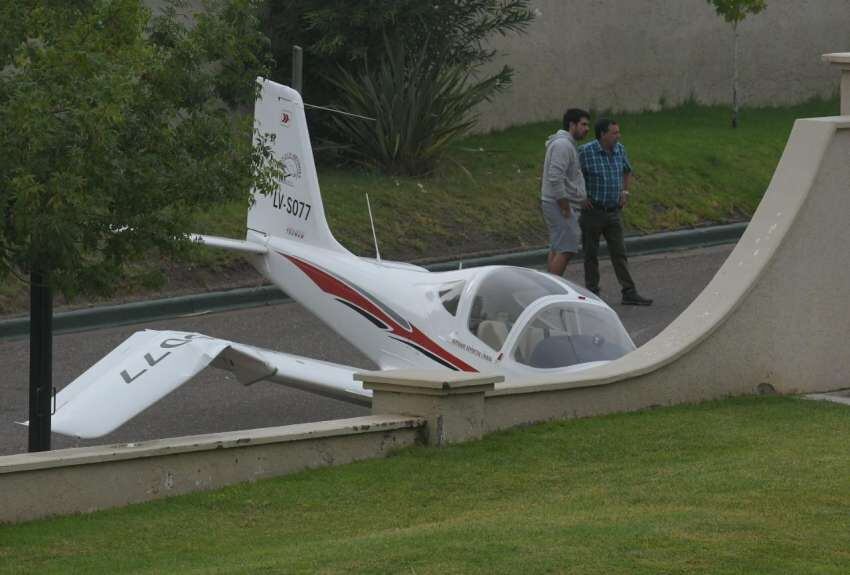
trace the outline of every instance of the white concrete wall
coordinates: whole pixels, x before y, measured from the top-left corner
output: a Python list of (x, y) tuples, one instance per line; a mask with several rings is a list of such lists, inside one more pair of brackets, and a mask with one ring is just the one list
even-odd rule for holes
[[(559, 118), (567, 106), (632, 111), (659, 108), (661, 100), (672, 106), (692, 96), (703, 103), (731, 103), (732, 29), (705, 0), (532, 0), (540, 15), (524, 35), (496, 39), (492, 46), (506, 53), (497, 62), (515, 68), (513, 88), (482, 108), (478, 129), (483, 131), (531, 122)], [(740, 25), (739, 98), (744, 104), (777, 105), (799, 102), (814, 96), (829, 96), (837, 92), (839, 80), (834, 70), (820, 60), (821, 53), (850, 51), (850, 0), (767, 0), (768, 8), (760, 14), (749, 17)]]
[(0, 457), (0, 523), (24, 521), (51, 516), (87, 512), (199, 491), (215, 489), (231, 484), (279, 476), (313, 468), (345, 464), (353, 461), (386, 456), (394, 450), (413, 445), (422, 440), (424, 420), (414, 417), (384, 416), (367, 416), (351, 419), (148, 441), (144, 442), (57, 450)]

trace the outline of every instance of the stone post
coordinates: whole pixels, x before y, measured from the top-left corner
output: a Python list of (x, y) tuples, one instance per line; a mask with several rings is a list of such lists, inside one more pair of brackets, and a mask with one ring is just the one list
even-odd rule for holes
[(850, 115), (850, 51), (843, 53), (839, 53), (823, 54), (822, 59), (834, 66), (838, 67), (841, 71), (840, 96), (840, 114), (843, 116)]
[(493, 389), (495, 384), (504, 381), (504, 377), (500, 375), (430, 370), (390, 370), (357, 373), (353, 378), (363, 382), (364, 388), (373, 390), (372, 414), (397, 414), (414, 415), (426, 419), (426, 440), (429, 445), (442, 445), (481, 438), (485, 429), (485, 393)]

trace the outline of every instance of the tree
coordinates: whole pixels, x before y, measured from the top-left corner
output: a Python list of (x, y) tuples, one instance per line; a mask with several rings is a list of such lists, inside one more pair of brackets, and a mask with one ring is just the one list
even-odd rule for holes
[[(511, 85), (512, 71), (507, 65), (484, 72), (481, 66), (492, 61), (497, 52), (486, 44), (495, 35), (522, 32), (535, 17), (527, 0), (365, 0), (356, 3), (342, 0), (289, 0), (269, 3), (267, 28), (279, 67), (276, 74), (287, 79), (292, 44), (302, 45), (305, 55), (305, 92), (309, 102), (322, 105), (335, 104), (346, 110), (378, 118), (375, 131), (358, 121), (322, 112), (316, 133), (332, 139), (344, 138), (345, 151), (352, 152), (356, 161), (382, 167), (387, 172), (419, 173), (430, 170), (439, 149), (474, 123), (473, 107)], [(449, 111), (454, 115), (440, 123), (423, 114)], [(371, 102), (362, 101), (363, 96), (374, 98)], [(417, 149), (424, 155), (416, 160)], [(440, 101), (427, 101), (430, 96)]]
[(732, 25), (734, 38), (733, 43), (733, 79), (732, 83), (733, 95), (733, 115), (732, 124), (733, 128), (737, 128), (739, 115), (738, 92), (738, 24), (745, 19), (748, 14), (757, 14), (766, 8), (766, 0), (706, 0), (715, 7), (716, 12)]
[(428, 2), (417, 0), (364, 0), (357, 2), (342, 0), (284, 0), (269, 3), (266, 28), (272, 43), (272, 50), (279, 67), (275, 72), (281, 77), (288, 77), (292, 44), (302, 45), (310, 63), (311, 81), (322, 82), (320, 76), (334, 73), (338, 66), (360, 65), (369, 60), (375, 63), (384, 51), (384, 37), (396, 35), (405, 39), (412, 47), (428, 43), (431, 58), (476, 66), (492, 60), (497, 51), (485, 46), (485, 41), (494, 35), (523, 31), (534, 17), (528, 0), (432, 0)]
[(248, 202), (251, 185), (268, 194), (279, 171), (262, 136), (253, 146), (251, 118), (232, 113), (231, 106), (253, 103), (257, 74), (263, 74), (271, 61), (260, 56), (266, 46), (252, 0), (209, 1), (202, 12), (181, 15), (182, 3), (172, 2), (155, 16), (137, 0), (27, 0), (0, 4), (4, 32), (0, 45), (0, 205), (5, 223), (0, 230), (0, 279), (12, 274), (29, 279), (31, 287), (31, 338), (30, 451), (49, 448), (50, 365), (52, 296), (54, 288), (68, 295), (109, 293), (126, 271), (126, 264), (156, 255), (176, 255), (189, 248), (192, 214), (197, 209), (241, 196)]
[[(419, 0), (364, 0), (357, 2), (342, 0), (285, 0), (268, 3), (266, 29), (278, 67), (274, 74), (280, 78), (290, 78), (292, 44), (303, 46), (306, 63), (305, 91), (311, 101), (322, 104), (330, 102), (337, 92), (328, 79), (337, 75), (340, 66), (351, 71), (362, 69), (366, 62), (376, 65), (384, 57), (385, 37), (402, 38), (408, 46), (428, 46), (429, 58), (435, 65), (458, 63), (474, 69), (494, 58), (496, 51), (486, 46), (486, 41), (493, 36), (523, 31), (534, 18), (528, 0), (433, 0), (426, 2)], [(510, 68), (503, 67), (487, 77), (497, 77), (502, 84), (510, 84)]]
[(340, 68), (337, 77), (331, 80), (337, 91), (336, 105), (348, 114), (330, 117), (347, 145), (346, 151), (355, 161), (390, 174), (423, 175), (431, 172), (451, 141), (469, 130), (475, 123), (473, 109), (503, 87), (498, 76), (479, 80), (472, 78), (467, 66), (460, 63), (436, 64), (429, 56), (428, 44), (410, 47), (405, 39), (386, 40), (385, 53), (374, 70), (366, 62), (359, 74)]

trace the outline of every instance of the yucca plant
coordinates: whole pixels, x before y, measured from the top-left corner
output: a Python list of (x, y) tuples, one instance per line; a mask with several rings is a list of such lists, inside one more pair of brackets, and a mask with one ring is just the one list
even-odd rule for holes
[(335, 114), (332, 120), (347, 154), (355, 161), (390, 174), (420, 175), (430, 173), (451, 141), (469, 130), (476, 121), (475, 107), (490, 98), (510, 82), (511, 71), (506, 67), (498, 74), (479, 80), (473, 76), (474, 68), (463, 64), (447, 64), (446, 59), (434, 58), (426, 43), (413, 49), (397, 37), (394, 41), (385, 39), (385, 52), (375, 69), (367, 62), (357, 74), (341, 68), (336, 76), (327, 80), (337, 89), (337, 109), (374, 119), (368, 120), (348, 115)]
[[(491, 64), (500, 56), (494, 46), (496, 38), (523, 33), (535, 17), (536, 10), (531, 7), (533, 0), (276, 0), (264, 2), (264, 25), (277, 66), (272, 78), (287, 79), (291, 77), (292, 47), (297, 45), (302, 47), (305, 61), (303, 95), (309, 104), (326, 106), (336, 99), (336, 91), (326, 79), (335, 75), (339, 65), (359, 72), (366, 61), (377, 66), (385, 50), (385, 37), (403, 37), (410, 47), (418, 47), (427, 42), (432, 58), (444, 58), (451, 63), (462, 63), (475, 68), (486, 65), (489, 70), (499, 69)], [(311, 119), (313, 134), (325, 138), (329, 135), (330, 121), (325, 114), (316, 114)]]

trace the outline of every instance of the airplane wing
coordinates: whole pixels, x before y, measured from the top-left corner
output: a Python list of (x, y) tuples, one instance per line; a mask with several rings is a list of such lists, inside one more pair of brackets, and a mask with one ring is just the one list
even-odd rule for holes
[(56, 397), (56, 411), (52, 419), (52, 431), (85, 439), (99, 437), (109, 433), (188, 381), (209, 365), (233, 372), (241, 383), (247, 385), (263, 379), (368, 406), (371, 402), (371, 392), (353, 380), (353, 374), (361, 369), (258, 348), (189, 332), (144, 330), (136, 333), (59, 392)]

